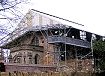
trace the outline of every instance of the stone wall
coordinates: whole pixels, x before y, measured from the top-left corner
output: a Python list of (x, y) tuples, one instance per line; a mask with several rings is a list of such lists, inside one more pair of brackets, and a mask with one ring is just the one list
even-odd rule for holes
[(12, 72), (16, 71), (21, 72), (43, 72), (56, 71), (56, 67), (54, 66), (49, 66), (35, 65), (28, 65), (27, 63), (27, 65), (13, 64), (5, 64), (6, 73), (7, 72)]

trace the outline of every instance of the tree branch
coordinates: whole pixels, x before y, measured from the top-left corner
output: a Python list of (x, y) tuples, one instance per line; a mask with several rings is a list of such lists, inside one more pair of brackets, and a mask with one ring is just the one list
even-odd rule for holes
[(0, 11), (4, 11), (8, 9), (12, 8), (21, 3), (20, 1), (19, 3), (17, 3), (14, 5), (7, 8), (0, 9)]

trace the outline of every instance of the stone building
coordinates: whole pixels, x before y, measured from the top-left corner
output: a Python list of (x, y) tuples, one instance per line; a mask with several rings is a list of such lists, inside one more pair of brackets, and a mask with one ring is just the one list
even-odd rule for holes
[[(34, 65), (35, 68), (39, 68), (41, 65), (43, 69), (44, 66), (45, 69), (49, 67), (51, 70), (52, 66), (54, 71), (55, 67), (56, 67), (56, 69), (60, 68), (60, 70), (64, 70), (64, 67), (72, 71), (93, 71), (92, 57), (91, 42), (92, 37), (94, 36), (96, 40), (102, 39), (102, 37), (96, 34), (79, 29), (73, 27), (69, 25), (66, 25), (58, 21), (55, 21), (51, 15), (49, 16), (48, 14), (38, 11), (32, 9), (27, 13), (18, 25), (18, 27), (5, 39), (6, 38), (5, 36), (3, 43), (2, 41), (1, 48), (4, 49), (10, 49), (10, 54), (8, 58), (8, 63), (5, 63), (6, 66), (7, 64), (10, 69), (10, 64), (14, 66), (14, 68), (17, 64), (19, 67), (23, 67), (25, 65), (29, 65), (25, 68), (27, 68), (31, 66), (33, 66), (30, 68), (31, 70)], [(18, 70), (21, 70), (22, 72), (22, 68)], [(77, 24), (78, 26), (78, 23), (74, 23)], [(39, 70), (43, 71), (40, 69), (39, 69)], [(26, 71), (25, 69), (24, 71)], [(27, 71), (29, 71), (28, 69)]]

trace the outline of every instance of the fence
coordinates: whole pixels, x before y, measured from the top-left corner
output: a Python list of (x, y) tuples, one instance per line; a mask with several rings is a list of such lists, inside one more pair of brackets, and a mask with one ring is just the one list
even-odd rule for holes
[(47, 72), (49, 73), (43, 72), (2, 72), (1, 71), (0, 76), (95, 76), (95, 74), (88, 72), (90, 73), (82, 72), (68, 72), (70, 73), (62, 72)]

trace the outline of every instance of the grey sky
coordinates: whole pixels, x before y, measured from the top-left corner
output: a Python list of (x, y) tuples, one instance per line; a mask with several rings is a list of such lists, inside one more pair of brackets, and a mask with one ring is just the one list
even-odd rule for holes
[[(81, 24), (86, 25), (83, 27), (84, 26), (80, 26), (68, 23), (61, 21), (60, 22), (64, 23), (77, 28), (81, 28), (88, 31), (98, 34), (103, 35), (105, 35), (104, 29), (105, 25), (104, 27), (105, 23), (104, 21), (105, 19), (105, 13), (104, 9), (105, 7), (105, 3), (104, 5), (105, 1), (103, 0), (30, 0), (31, 2), (29, 4), (25, 5), (25, 4), (21, 6), (20, 5), (18, 6), (22, 9), (18, 9), (22, 11), (23, 11), (24, 16), (26, 12), (27, 13), (29, 9), (34, 9), (47, 13), (60, 17), (76, 22), (80, 23)], [(59, 21), (58, 19), (57, 21)]]
[[(27, 8), (29, 8), (32, 9), (30, 8), (36, 9), (40, 11), (41, 11), (54, 15), (65, 18), (66, 19), (68, 19), (82, 24), (86, 26), (84, 27), (85, 29), (94, 33), (101, 34), (101, 35), (105, 35), (104, 29), (105, 25), (104, 27), (105, 23), (104, 21), (105, 19), (105, 13), (104, 9), (105, 7), (105, 3), (104, 5), (105, 1), (103, 0), (31, 0), (31, 2), (28, 7), (27, 7), (26, 6), (22, 8), (26, 8), (28, 10)], [(77, 25), (76, 27), (78, 27)]]

